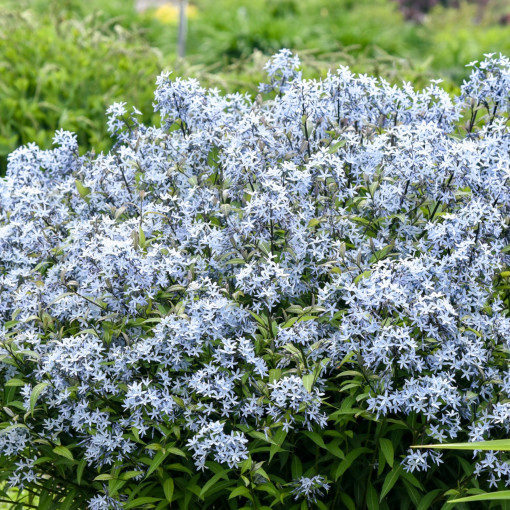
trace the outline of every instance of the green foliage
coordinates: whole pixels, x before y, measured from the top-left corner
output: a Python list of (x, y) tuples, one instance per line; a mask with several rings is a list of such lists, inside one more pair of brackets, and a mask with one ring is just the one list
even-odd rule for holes
[(498, 23), (502, 13), (508, 14), (508, 4), (499, 0), (493, 0), (489, 5), (492, 9), (487, 9), (484, 16), (479, 16), (477, 6), (472, 3), (462, 2), (460, 9), (446, 9), (438, 6), (431, 14), (424, 27), (430, 50), (427, 51), (430, 62), (430, 68), (438, 71), (447, 80), (458, 82), (466, 77), (465, 63), (475, 60), (481, 60), (484, 53), (510, 54), (510, 41), (508, 37), (509, 27)]
[(210, 64), (219, 58), (227, 61), (248, 55), (256, 49), (266, 53), (272, 53), (283, 47), (298, 49), (319, 48), (323, 53), (332, 52), (354, 44), (361, 48), (377, 46), (394, 55), (403, 55), (406, 47), (421, 45), (420, 37), (410, 24), (405, 24), (395, 5), (385, 0), (336, 1), (322, 0), (303, 2), (288, 0), (277, 2), (269, 0), (256, 0), (248, 2), (233, 2), (229, 0), (219, 0), (215, 2), (199, 0), (198, 19), (190, 23), (190, 53), (200, 53)]
[[(333, 52), (355, 44), (361, 52), (367, 47), (380, 47), (387, 53), (404, 56), (411, 46), (426, 50), (426, 42), (411, 24), (405, 23), (397, 5), (390, 0), (252, 0), (195, 0), (190, 3), (196, 6), (196, 14), (189, 19), (187, 49), (188, 55), (197, 63), (205, 64), (230, 63), (251, 55), (255, 49), (269, 55), (284, 47), (302, 50), (317, 48), (322, 53)], [(29, 5), (38, 13), (51, 11), (81, 18), (100, 10), (102, 19), (118, 17), (118, 22), (128, 29), (144, 28), (145, 37), (150, 44), (161, 49), (165, 55), (175, 55), (177, 38), (177, 19), (172, 24), (154, 18), (154, 9), (138, 15), (134, 9), (134, 0), (127, 1), (117, 0), (82, 2), (78, 0), (57, 1), (53, 0), (21, 0), (21, 5)]]
[[(405, 421), (394, 419), (379, 420), (362, 409), (376, 376), (361, 371), (346, 369), (351, 360), (345, 359), (345, 369), (339, 373), (336, 381), (331, 380), (328, 392), (330, 406), (329, 425), (321, 431), (285, 432), (277, 423), (265, 435), (241, 424), (236, 428), (250, 436), (250, 457), (237, 469), (232, 469), (213, 461), (206, 461), (207, 471), (197, 473), (189, 454), (174, 445), (186, 439), (178, 427), (167, 429), (161, 426), (161, 437), (151, 443), (141, 441), (135, 429), (126, 438), (155, 452), (155, 456), (136, 459), (145, 471), (127, 470), (120, 464), (115, 464), (99, 474), (82, 460), (74, 459), (73, 450), (80, 451), (77, 443), (70, 436), (66, 445), (54, 445), (43, 439), (38, 440), (39, 463), (44, 463), (51, 476), (42, 482), (37, 509), (83, 509), (88, 497), (106, 486), (111, 497), (120, 492), (130, 495), (122, 508), (167, 508), (170, 502), (180, 509), (215, 508), (222, 500), (232, 510), (250, 507), (298, 510), (307, 507), (295, 502), (287, 480), (304, 476), (312, 477), (324, 473), (332, 483), (327, 505), (319, 501), (314, 508), (379, 509), (383, 510), (440, 508), (448, 499), (461, 491), (450, 491), (450, 480), (458, 479), (464, 494), (479, 485), (472, 478), (472, 466), (462, 457), (450, 456), (445, 468), (434, 468), (426, 475), (407, 473), (398, 463), (405, 453), (405, 445), (422, 434), (426, 423), (413, 414)], [(16, 396), (21, 387), (15, 385), (4, 388), (3, 409), (22, 407)], [(7, 508), (30, 508), (29, 494), (0, 491), (0, 501), (20, 496), (22, 503)], [(259, 348), (269, 340), (268, 317), (260, 315)], [(272, 369), (273, 381), (285, 376), (285, 371)], [(11, 470), (1, 469), (0, 481), (5, 481)], [(43, 407), (34, 403), (34, 413), (44, 413)], [(112, 400), (103, 404), (116, 409), (117, 402)], [(42, 392), (35, 387), (32, 394)], [(313, 388), (313, 379), (306, 382)], [(143, 474), (143, 480), (133, 479)], [(316, 369), (320, 373), (320, 361)]]
[[(35, 142), (46, 148), (51, 147), (52, 134), (56, 128), (63, 128), (77, 133), (79, 141), (87, 148), (93, 145), (98, 150), (107, 150), (110, 146), (103, 114), (111, 103), (122, 98), (142, 106), (145, 111), (151, 111), (152, 93), (150, 86), (162, 69), (161, 57), (154, 49), (150, 48), (139, 34), (128, 32), (113, 20), (106, 22), (91, 15), (83, 20), (65, 17), (65, 10), (57, 14), (49, 12), (45, 14), (31, 10), (12, 9), (0, 6), (0, 89), (0, 174), (5, 171), (6, 155), (20, 145)], [(144, 120), (150, 123), (150, 116)]]
[[(510, 439), (502, 439), (498, 440), (494, 440), (460, 443), (440, 444), (415, 446), (412, 448), (430, 448), (444, 450), (457, 450), (472, 451), (476, 450), (483, 451), (510, 451)], [(488, 501), (503, 501), (510, 500), (510, 490), (502, 490), (485, 494), (482, 490), (477, 490), (475, 495), (452, 499), (451, 503), (462, 503)], [(469, 495), (472, 491), (465, 492)]]

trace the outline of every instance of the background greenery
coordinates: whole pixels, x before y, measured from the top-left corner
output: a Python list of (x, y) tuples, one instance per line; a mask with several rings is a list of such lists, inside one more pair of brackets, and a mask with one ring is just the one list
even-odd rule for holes
[(54, 130), (61, 127), (77, 133), (82, 150), (106, 150), (111, 146), (105, 128), (104, 111), (111, 102), (123, 100), (138, 107), (144, 114), (144, 122), (152, 122), (152, 91), (156, 76), (167, 67), (178, 75), (197, 76), (205, 85), (256, 93), (257, 85), (264, 75), (262, 68), (267, 56), (285, 46), (298, 51), (311, 76), (324, 75), (330, 67), (347, 64), (357, 71), (380, 75), (393, 82), (410, 80), (424, 87), (430, 78), (442, 77), (449, 91), (467, 75), (465, 64), (491, 51), (510, 53), (510, 28), (501, 23), (509, 8), (504, 0), (493, 0), (483, 12), (474, 3), (462, 2), (459, 9), (436, 6), (419, 24), (405, 19), (394, 0), (195, 0), (190, 11), (186, 61), (176, 59), (177, 21), (176, 11), (169, 8), (137, 13), (131, 0), (5, 0), (0, 5), (0, 119), (0, 174), (6, 171), (6, 155), (20, 145), (33, 141), (45, 148), (50, 147)]

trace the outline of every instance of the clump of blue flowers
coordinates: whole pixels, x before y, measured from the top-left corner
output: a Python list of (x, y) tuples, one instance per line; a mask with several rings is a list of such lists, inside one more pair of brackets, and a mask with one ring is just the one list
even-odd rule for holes
[[(10, 154), (7, 177), (0, 181), (0, 372), (4, 386), (1, 412), (0, 449), (3, 479), (65, 508), (167, 508), (172, 501), (180, 508), (239, 508), (243, 501), (256, 508), (362, 507), (375, 490), (386, 491), (383, 509), (429, 489), (420, 472), (440, 469), (441, 453), (408, 450), (416, 442), (498, 438), (510, 430), (509, 312), (510, 298), (510, 129), (510, 60), (492, 55), (474, 66), (458, 97), (452, 98), (435, 83), (420, 92), (407, 83), (400, 87), (341, 67), (322, 80), (302, 80), (297, 56), (283, 49), (266, 66), (270, 79), (257, 98), (205, 89), (195, 80), (159, 76), (154, 109), (161, 114), (161, 127), (141, 125), (138, 111), (118, 102), (108, 109), (108, 128), (117, 141), (111, 153), (80, 156), (74, 134), (58, 131), (54, 150), (44, 151), (31, 144)], [(474, 472), (492, 484), (510, 481), (507, 459), (488, 453), (479, 457)]]

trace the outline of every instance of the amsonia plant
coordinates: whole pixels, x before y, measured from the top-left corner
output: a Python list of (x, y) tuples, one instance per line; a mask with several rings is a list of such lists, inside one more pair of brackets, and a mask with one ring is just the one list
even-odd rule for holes
[(79, 156), (75, 135), (57, 131), (54, 150), (41, 150), (32, 143), (10, 154), (7, 176), (0, 181), (0, 375), (3, 381), (0, 434), (0, 482), (22, 490), (11, 508), (70, 509), (195, 508), (378, 509), (441, 507), (449, 498), (510, 480), (510, 466), (500, 455), (482, 454), (474, 467), (459, 453), (444, 458), (436, 451), (411, 450), (410, 445), (449, 440), (500, 439), (510, 428), (509, 316), (510, 108), (510, 60), (489, 55), (474, 68), (459, 97), (452, 98), (435, 83), (420, 91), (405, 82), (401, 88), (342, 67), (319, 81), (301, 79), (298, 57), (283, 49), (267, 63), (269, 79), (256, 98), (204, 89), (197, 81), (158, 77), (154, 108), (161, 116), (161, 127), (144, 126), (137, 111), (117, 102), (108, 111), (108, 129), (117, 141), (111, 152)]

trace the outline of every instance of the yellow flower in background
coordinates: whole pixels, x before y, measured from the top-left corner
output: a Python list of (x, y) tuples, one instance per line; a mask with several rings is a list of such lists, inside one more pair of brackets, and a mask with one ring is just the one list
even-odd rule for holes
[[(172, 3), (166, 3), (157, 8), (154, 13), (154, 17), (158, 19), (159, 21), (170, 24), (177, 23), (179, 19), (179, 5)], [(188, 18), (192, 19), (196, 17), (197, 13), (197, 6), (188, 4), (186, 12)]]

